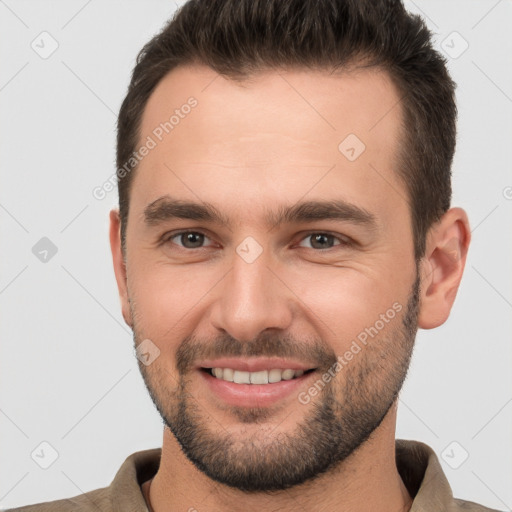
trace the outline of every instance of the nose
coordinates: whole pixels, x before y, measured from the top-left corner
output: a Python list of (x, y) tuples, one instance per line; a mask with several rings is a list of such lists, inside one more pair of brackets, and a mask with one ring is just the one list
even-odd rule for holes
[(231, 270), (221, 282), (221, 286), (217, 287), (217, 299), (211, 309), (211, 323), (217, 330), (226, 332), (240, 341), (249, 341), (255, 339), (264, 331), (268, 329), (286, 330), (290, 326), (293, 315), (293, 294), (279, 275), (278, 269), (272, 269), (267, 258), (262, 255), (254, 261), (249, 263), (235, 253)]

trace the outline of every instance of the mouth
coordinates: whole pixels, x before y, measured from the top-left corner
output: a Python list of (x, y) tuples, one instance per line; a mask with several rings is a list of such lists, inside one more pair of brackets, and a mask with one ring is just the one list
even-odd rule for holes
[(197, 369), (213, 400), (218, 403), (241, 407), (266, 407), (283, 401), (297, 395), (301, 388), (305, 387), (318, 368), (296, 362), (282, 359), (253, 358), (249, 359), (230, 358), (211, 361), (203, 361)]

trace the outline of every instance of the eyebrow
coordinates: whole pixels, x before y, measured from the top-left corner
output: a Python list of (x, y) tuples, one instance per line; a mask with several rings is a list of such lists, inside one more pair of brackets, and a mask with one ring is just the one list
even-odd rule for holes
[[(272, 229), (284, 223), (305, 223), (323, 220), (341, 220), (353, 223), (374, 230), (377, 226), (376, 216), (363, 208), (342, 200), (336, 200), (320, 201), (316, 200), (301, 202), (290, 206), (280, 205), (276, 211), (267, 211), (264, 222)], [(227, 226), (231, 226), (230, 220), (209, 203), (205, 202), (199, 203), (181, 200), (165, 195), (148, 204), (143, 211), (143, 218), (146, 225), (152, 227), (173, 219), (182, 219), (215, 223)]]

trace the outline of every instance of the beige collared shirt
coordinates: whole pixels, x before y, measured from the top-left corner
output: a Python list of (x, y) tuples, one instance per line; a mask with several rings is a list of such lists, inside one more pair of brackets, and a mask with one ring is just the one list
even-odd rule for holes
[[(148, 512), (148, 508), (140, 486), (155, 475), (159, 466), (161, 454), (161, 447), (133, 453), (127, 458), (116, 474), (111, 484), (107, 487), (95, 490), (73, 497), (54, 501), (8, 509), (9, 512), (68, 512), (72, 511), (103, 512)], [(396, 457), (397, 469), (413, 500), (410, 512), (499, 512), (476, 503), (454, 498), (451, 488), (434, 451), (427, 445), (419, 441), (396, 439)]]

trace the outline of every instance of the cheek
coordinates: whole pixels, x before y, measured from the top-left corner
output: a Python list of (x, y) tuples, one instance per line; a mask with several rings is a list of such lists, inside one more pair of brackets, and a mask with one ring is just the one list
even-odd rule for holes
[[(330, 268), (320, 272), (309, 272), (306, 280), (303, 275), (296, 274), (294, 279), (296, 284), (293, 288), (300, 300), (302, 311), (316, 327), (320, 336), (330, 344), (337, 353), (345, 351), (354, 339), (364, 340), (368, 329), (374, 335), (376, 325), (379, 337), (386, 334), (397, 326), (397, 319), (405, 309), (404, 292), (391, 282), (386, 274), (377, 274), (349, 268)], [(294, 282), (290, 275), (289, 279)]]
[(207, 301), (208, 291), (213, 289), (219, 278), (218, 273), (213, 267), (204, 267), (192, 265), (174, 266), (159, 262), (150, 262), (140, 260), (133, 265), (138, 270), (130, 275), (130, 292), (135, 304), (138, 322), (137, 327), (148, 336), (152, 335), (156, 338), (166, 335), (167, 339), (174, 338), (182, 334), (186, 336), (190, 331), (188, 327), (201, 307), (202, 300)]

